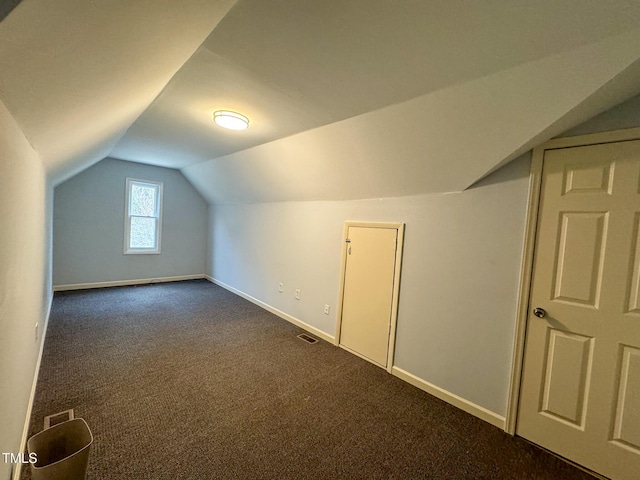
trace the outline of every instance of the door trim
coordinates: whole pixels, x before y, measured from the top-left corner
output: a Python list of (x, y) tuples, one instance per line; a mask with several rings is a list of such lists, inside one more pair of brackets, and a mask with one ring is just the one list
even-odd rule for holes
[(636, 140), (640, 139), (640, 128), (627, 129), (570, 137), (553, 139), (533, 149), (529, 186), (529, 193), (525, 227), (525, 233), (517, 303), (517, 312), (511, 377), (509, 389), (507, 409), (505, 420), (505, 432), (515, 436), (524, 358), (525, 338), (530, 294), (540, 198), (543, 162), (545, 151), (549, 150), (618, 142)]
[(339, 293), (336, 316), (336, 327), (334, 341), (334, 346), (340, 346), (340, 336), (342, 321), (342, 310), (344, 290), (344, 282), (346, 270), (347, 252), (347, 245), (348, 231), (349, 227), (359, 227), (393, 229), (397, 229), (397, 245), (395, 257), (395, 263), (393, 284), (392, 305), (390, 324), (389, 341), (386, 369), (388, 373), (392, 373), (393, 362), (394, 357), (399, 295), (402, 256), (405, 223), (379, 222), (345, 221), (343, 229), (341, 264), (339, 288)]

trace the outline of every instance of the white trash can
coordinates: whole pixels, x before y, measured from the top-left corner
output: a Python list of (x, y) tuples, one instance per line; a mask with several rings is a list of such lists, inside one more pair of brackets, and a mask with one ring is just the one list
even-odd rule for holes
[(27, 449), (29, 454), (35, 453), (37, 457), (37, 462), (30, 465), (32, 480), (85, 480), (88, 464), (90, 449), (93, 442), (93, 436), (86, 422), (81, 417), (57, 424), (34, 435), (27, 441)]

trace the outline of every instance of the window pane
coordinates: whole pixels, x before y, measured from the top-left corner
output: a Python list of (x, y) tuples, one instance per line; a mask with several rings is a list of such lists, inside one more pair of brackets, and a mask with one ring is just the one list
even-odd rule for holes
[(131, 217), (130, 248), (149, 248), (151, 249), (156, 248), (156, 224), (157, 220), (155, 218), (139, 217)]
[(156, 188), (151, 186), (145, 186), (134, 184), (131, 186), (130, 205), (130, 215), (147, 216), (152, 217), (156, 215)]

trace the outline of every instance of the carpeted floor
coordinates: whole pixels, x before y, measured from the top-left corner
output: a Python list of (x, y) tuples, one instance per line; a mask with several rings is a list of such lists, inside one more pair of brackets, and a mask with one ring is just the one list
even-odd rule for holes
[[(594, 479), (539, 449), (437, 399), (353, 355), (322, 341), (310, 346), (296, 337), (301, 329), (204, 280), (55, 294), (31, 423), (31, 435), (41, 430), (44, 416), (71, 408), (88, 423), (95, 437), (87, 478), (92, 480), (129, 479), (422, 479)], [(26, 467), (22, 479), (31, 478)]]

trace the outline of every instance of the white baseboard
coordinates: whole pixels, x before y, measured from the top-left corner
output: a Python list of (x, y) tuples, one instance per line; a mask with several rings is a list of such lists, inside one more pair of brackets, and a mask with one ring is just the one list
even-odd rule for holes
[[(35, 368), (34, 376), (31, 389), (22, 436), (20, 444), (20, 452), (25, 452), (33, 406), (40, 369), (43, 354), (45, 339), (50, 317), (53, 299), (53, 295), (50, 295), (46, 312), (44, 323), (40, 340), (39, 353)], [(20, 479), (23, 463), (17, 463), (13, 473), (13, 480), (18, 480)]]
[[(60, 291), (155, 283), (205, 278), (209, 281), (251, 302), (289, 322), (332, 344), (336, 338), (290, 315), (208, 275), (207, 274), (192, 275), (119, 281), (54, 286), (53, 291)], [(393, 366), (392, 371), (393, 375), (440, 399), (457, 407), (495, 426), (504, 430), (505, 426), (505, 417), (498, 414), (428, 382), (398, 367)], [(43, 353), (44, 341), (51, 311), (53, 297), (50, 297), (49, 303), (38, 356), (21, 443), (21, 452), (25, 449), (39, 371)], [(22, 465), (18, 464), (13, 475), (13, 480), (19, 480)]]
[[(391, 371), (393, 375), (425, 391), (430, 394), (467, 412), (495, 426), (504, 430), (505, 426), (505, 417), (498, 414), (445, 390), (422, 379), (404, 370), (394, 366)], [(208, 275), (204, 277), (211, 282), (222, 287), (231, 292), (236, 294), (274, 314), (290, 322), (331, 343), (334, 343), (334, 337), (318, 329), (243, 292)]]
[(247, 294), (208, 275), (204, 277), (211, 282), (222, 287), (231, 292), (236, 294), (270, 312), (322, 339), (333, 344), (335, 339), (334, 337), (312, 326), (297, 318), (290, 315)]
[(136, 285), (142, 284), (161, 283), (197, 279), (202, 279), (206, 277), (204, 274), (197, 274), (193, 275), (187, 275), (155, 278), (137, 279), (89, 283), (60, 285), (54, 285), (53, 290), (54, 292), (61, 291), (99, 288)]
[(394, 366), (392, 369), (392, 374), (399, 378), (436, 397), (461, 409), (503, 430), (505, 427), (505, 417), (500, 415), (461, 397), (428, 382), (404, 370)]

